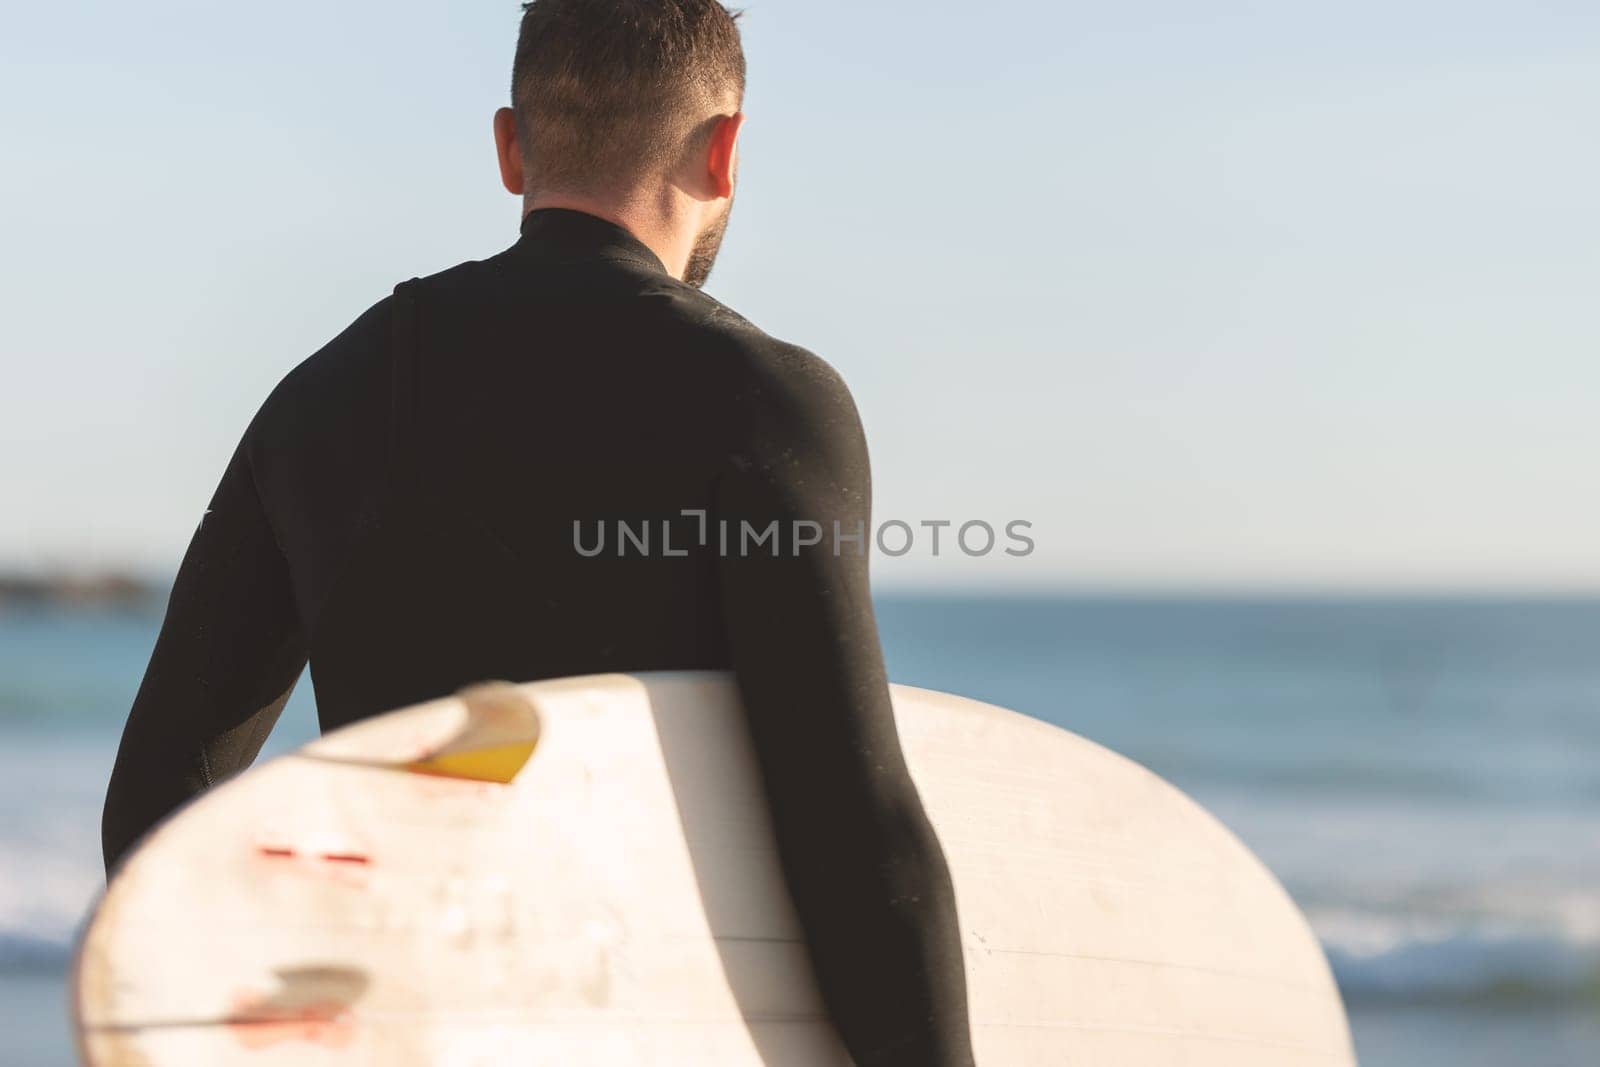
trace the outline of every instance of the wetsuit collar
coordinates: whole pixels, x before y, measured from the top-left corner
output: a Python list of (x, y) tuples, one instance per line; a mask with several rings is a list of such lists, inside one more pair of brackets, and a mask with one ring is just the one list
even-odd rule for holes
[(656, 254), (624, 228), (607, 220), (579, 211), (561, 208), (541, 208), (528, 213), (521, 224), (522, 237), (517, 247), (574, 258), (600, 257), (625, 262), (653, 272), (667, 273), (665, 266)]

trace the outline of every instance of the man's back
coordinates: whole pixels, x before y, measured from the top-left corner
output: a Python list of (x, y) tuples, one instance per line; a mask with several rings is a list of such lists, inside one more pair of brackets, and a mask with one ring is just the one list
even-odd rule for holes
[(721, 620), (715, 528), (720, 483), (740, 461), (764, 465), (785, 427), (772, 424), (774, 406), (795, 404), (840, 426), (839, 450), (860, 456), (850, 475), (865, 480), (865, 454), (849, 395), (827, 365), (803, 351), (774, 341), (702, 293), (668, 276), (650, 251), (612, 224), (576, 212), (548, 210), (529, 215), (523, 240), (506, 252), (403, 287), (290, 376), (264, 407), (247, 440), (250, 468), (292, 579), (325, 727), (489, 677), (525, 679), (609, 670), (732, 666)]
[(858, 1063), (967, 1063), (960, 949), (949, 877), (901, 758), (867, 589), (870, 477), (860, 423), (841, 380), (817, 357), (772, 339), (665, 271), (658, 257), (621, 227), (576, 211), (536, 210), (526, 217), (523, 240), (503, 254), (403, 286), (285, 379), (248, 429), (186, 557), (153, 660), (130, 718), (105, 808), (108, 867), (152, 824), (186, 798), (252, 761), (308, 656), (325, 728), (495, 677), (518, 681), (609, 670), (730, 668), (738, 679), (774, 813), (781, 855), (829, 1005)]

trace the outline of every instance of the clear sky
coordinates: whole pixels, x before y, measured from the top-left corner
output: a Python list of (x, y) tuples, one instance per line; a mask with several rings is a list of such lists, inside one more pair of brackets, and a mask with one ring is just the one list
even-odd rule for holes
[[(1293, 0), (968, 3), (750, 0), (743, 23), (751, 73), (739, 201), (711, 291), (770, 331), (821, 353), (852, 383), (873, 447), (878, 518), (1031, 521), (1038, 551), (1026, 559), (912, 555), (875, 565), (881, 585), (1600, 589), (1600, 5), (1590, 0)], [(504, 100), (519, 8), (510, 2), (54, 2), (8, 5), (0, 38), (0, 286), (0, 564), (174, 565), (241, 430), (274, 382), (403, 278), (495, 252), (514, 239), (519, 205), (496, 182), (488, 117)]]

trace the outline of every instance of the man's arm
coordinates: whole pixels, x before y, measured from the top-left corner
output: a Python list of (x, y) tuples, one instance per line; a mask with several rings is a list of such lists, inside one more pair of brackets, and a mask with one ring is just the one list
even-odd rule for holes
[(104, 859), (109, 874), (144, 833), (191, 797), (250, 764), (268, 735), (305, 663), (306, 652), (295, 609), (286, 563), (269, 526), (252, 477), (246, 444), (240, 444), (189, 547), (174, 586), (161, 633), (126, 725), (106, 798), (102, 824)]
[[(870, 475), (864, 436), (850, 394), (832, 370), (808, 353), (790, 349), (790, 373), (751, 398), (753, 448), (735, 457), (716, 487), (716, 518), (728, 522), (728, 542), (719, 564), (723, 611), (734, 667), (775, 821), (781, 862), (808, 941), (825, 1002), (859, 1067), (967, 1067), (972, 1064), (961, 941), (949, 868), (903, 761), (869, 593)], [(777, 558), (767, 543), (742, 553), (741, 520), (759, 534), (773, 520), (781, 524)], [(821, 543), (804, 546), (815, 531), (805, 527), (797, 540), (792, 524), (809, 520), (821, 525)], [(841, 534), (863, 538), (835, 545), (835, 521)]]

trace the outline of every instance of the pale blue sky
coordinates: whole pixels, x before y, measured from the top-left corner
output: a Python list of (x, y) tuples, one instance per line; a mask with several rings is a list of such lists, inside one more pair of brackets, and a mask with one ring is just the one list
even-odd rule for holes
[[(844, 371), (868, 424), (879, 518), (1032, 520), (1039, 549), (1031, 558), (879, 560), (881, 585), (1600, 588), (1600, 207), (1600, 4), (1574, 2), (1166, 2), (973, 4), (752, 0), (744, 22), (751, 77), (739, 204), (711, 291), (772, 332), (813, 349)], [(402, 278), (494, 252), (514, 239), (519, 205), (495, 181), (488, 116), (504, 99), (518, 10), (514, 2), (55, 3), (8, 6), (0, 42), (0, 248), (5, 313), (0, 318), (0, 563), (174, 564), (241, 429), (274, 382)]]

